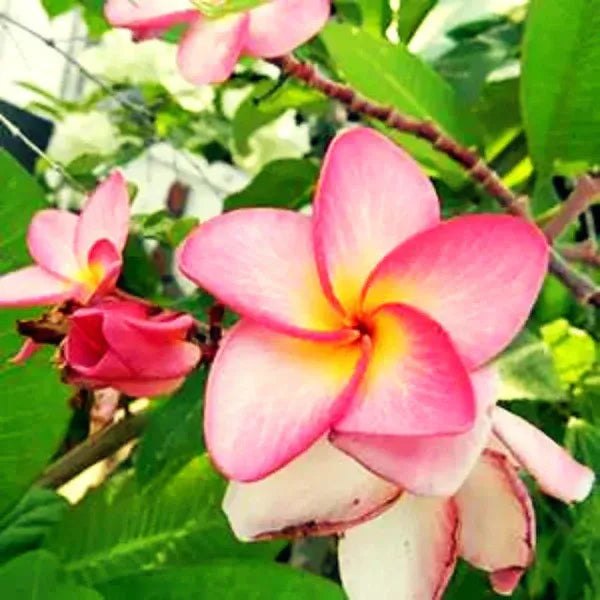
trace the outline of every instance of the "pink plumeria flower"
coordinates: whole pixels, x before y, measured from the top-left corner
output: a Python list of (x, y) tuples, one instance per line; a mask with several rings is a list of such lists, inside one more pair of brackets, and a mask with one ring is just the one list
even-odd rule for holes
[(71, 315), (69, 331), (63, 345), (62, 352), (68, 381), (91, 388), (112, 388), (133, 397), (152, 396), (171, 393), (181, 385), (186, 377), (200, 360), (200, 348), (188, 340), (196, 325), (191, 316), (164, 311), (157, 313), (148, 305), (138, 302), (108, 298), (91, 307), (79, 309)]
[(80, 216), (63, 210), (49, 209), (38, 212), (33, 218), (27, 234), (27, 245), (36, 265), (23, 268), (0, 277), (0, 306), (12, 307), (50, 305), (72, 299), (83, 304), (114, 289), (122, 268), (122, 252), (127, 238), (129, 225), (129, 198), (126, 184), (120, 173), (115, 172), (91, 194)]
[[(473, 443), (451, 461), (439, 461), (426, 450), (415, 457), (414, 446), (439, 437), (455, 436), (473, 428), (479, 416), (469, 372), (481, 366), (505, 347), (524, 324), (545, 276), (548, 258), (548, 246), (539, 229), (522, 219), (501, 215), (471, 215), (440, 223), (439, 203), (429, 179), (405, 152), (371, 129), (356, 128), (338, 136), (327, 151), (311, 218), (291, 211), (271, 209), (245, 209), (221, 215), (199, 227), (180, 248), (179, 263), (184, 274), (242, 315), (242, 319), (227, 335), (214, 361), (207, 387), (205, 422), (206, 444), (216, 465), (229, 479), (248, 482), (260, 480), (285, 466), (325, 435), (368, 467), (406, 490), (445, 494), (461, 483), (481, 451)], [(372, 452), (373, 446), (384, 441), (389, 452)], [(409, 470), (395, 468), (398, 460), (411, 465)]]
[[(195, 84), (219, 83), (228, 79), (241, 55), (262, 58), (276, 57), (285, 54), (313, 37), (324, 25), (330, 15), (330, 0), (269, 0), (250, 10), (235, 13), (216, 19), (206, 18), (191, 0), (107, 0), (105, 7), (106, 18), (112, 25), (131, 29), (138, 40), (159, 36), (176, 25), (184, 24), (188, 28), (179, 46), (178, 63), (183, 76)], [(218, 0), (214, 4), (227, 4)]]
[[(461, 435), (417, 441), (412, 451), (415, 463), (422, 464), (423, 453), (428, 453), (431, 472), (419, 472), (403, 458), (410, 479), (420, 478), (426, 488), (425, 481), (439, 477), (439, 471), (457, 469), (465, 449), (470, 456), (469, 472), (456, 479), (453, 492), (445, 497), (412, 494), (371, 472), (323, 438), (284, 468), (256, 483), (230, 483), (224, 501), (224, 509), (237, 536), (246, 541), (308, 535), (343, 534), (339, 546), (340, 571), (343, 584), (350, 600), (393, 599), (437, 600), (442, 597), (459, 556), (478, 568), (488, 572), (493, 589), (500, 594), (512, 594), (524, 570), (533, 562), (535, 547), (535, 516), (528, 492), (518, 475), (520, 469), (528, 470), (545, 492), (565, 502), (581, 501), (590, 493), (594, 478), (592, 471), (573, 460), (560, 446), (524, 420), (495, 405), (497, 374), (487, 366), (471, 374), (479, 409), (477, 422), (471, 431)], [(388, 451), (384, 443), (372, 451)], [(476, 448), (476, 456), (468, 449)]]

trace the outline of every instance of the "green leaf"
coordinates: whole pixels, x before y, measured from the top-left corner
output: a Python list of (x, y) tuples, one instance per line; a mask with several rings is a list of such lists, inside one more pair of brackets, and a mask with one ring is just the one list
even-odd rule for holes
[(8, 365), (0, 368), (0, 514), (10, 507), (27, 489), (57, 449), (66, 429), (70, 413), (68, 406), (68, 397), (73, 392), (70, 388), (60, 383), (59, 378), (50, 360), (50, 352), (40, 352), (23, 366)]
[(144, 238), (153, 239), (172, 248), (176, 248), (179, 244), (187, 235), (192, 230), (198, 225), (198, 219), (193, 217), (176, 218), (171, 215), (165, 210), (160, 210), (151, 214), (137, 215), (133, 216), (133, 223), (137, 226), (139, 234)]
[(600, 164), (600, 113), (598, 106), (600, 95), (600, 79), (597, 68), (600, 61), (600, 11), (595, 0), (534, 0), (530, 3), (523, 49), (523, 66), (521, 99), (530, 152), (539, 171), (547, 175), (552, 173), (554, 162), (558, 159), (568, 162), (583, 161), (589, 165)]
[(152, 570), (171, 565), (182, 565), (223, 557), (272, 557), (281, 548), (281, 544), (242, 544), (235, 540), (220, 507), (226, 484), (214, 470), (205, 456), (194, 459), (174, 477), (158, 490), (154, 485), (143, 490), (134, 474), (129, 472), (115, 478), (98, 490), (92, 492), (69, 512), (60, 524), (48, 534), (45, 547), (57, 554), (67, 573), (84, 583), (94, 583), (136, 573), (142, 570)]
[(63, 573), (58, 558), (48, 552), (41, 549), (21, 555), (0, 568), (0, 597), (17, 600), (102, 600), (102, 595), (95, 590), (72, 583)]
[(233, 13), (250, 10), (259, 6), (270, 0), (225, 0), (221, 2), (214, 2), (214, 0), (191, 0), (191, 3), (197, 7), (207, 18), (220, 18)]
[(90, 37), (95, 38), (99, 38), (104, 33), (110, 29), (110, 26), (106, 20), (104, 14), (104, 0), (78, 0), (80, 5), (83, 7), (83, 14), (84, 20), (87, 26)]
[(563, 399), (565, 395), (555, 368), (552, 354), (547, 344), (533, 333), (524, 330), (509, 347), (495, 362), (500, 375), (501, 383), (499, 398), (505, 400), (529, 399), (555, 401)]
[(436, 5), (438, 0), (402, 0), (398, 17), (398, 32), (401, 40), (405, 43), (409, 41), (431, 9)]
[(596, 350), (594, 341), (587, 332), (571, 326), (566, 319), (560, 319), (543, 326), (540, 330), (543, 339), (550, 347), (560, 381), (566, 386), (577, 383), (583, 376), (591, 370), (596, 361)]
[(153, 411), (138, 448), (136, 456), (136, 473), (140, 484), (147, 484), (160, 475), (162, 479), (173, 475), (194, 457), (200, 455), (205, 451), (202, 436), (202, 410), (207, 373), (203, 367), (192, 373), (179, 391)]
[(345, 596), (341, 588), (332, 582), (320, 577), (282, 565), (246, 560), (227, 559), (204, 563), (194, 567), (169, 569), (146, 575), (142, 574), (114, 581), (99, 587), (107, 600), (129, 600), (135, 596), (145, 600), (188, 600), (192, 589), (194, 598), (198, 600), (271, 600), (344, 600)]
[(6, 515), (0, 524), (0, 564), (24, 552), (38, 548), (47, 532), (50, 528), (60, 521), (68, 505), (64, 498), (53, 491), (34, 487), (26, 494), (12, 511)]
[(247, 207), (273, 207), (293, 209), (297, 209), (310, 202), (312, 192), (317, 180), (319, 169), (312, 161), (300, 159), (283, 159), (268, 163), (246, 188), (239, 192), (231, 195), (224, 200), (224, 210), (232, 210)]
[(361, 13), (361, 22), (362, 28), (374, 35), (384, 35), (392, 17), (392, 13), (389, 0), (355, 0)]
[(406, 114), (423, 119), (431, 119), (447, 133), (462, 142), (468, 144), (476, 143), (478, 138), (478, 124), (472, 115), (462, 107), (451, 87), (430, 67), (418, 57), (411, 54), (403, 44), (393, 45), (347, 24), (331, 22), (323, 31), (321, 36), (339, 71), (358, 92), (377, 102), (394, 106)]
[(41, 0), (42, 5), (50, 18), (52, 18), (62, 14), (76, 7), (78, 3), (78, 0)]

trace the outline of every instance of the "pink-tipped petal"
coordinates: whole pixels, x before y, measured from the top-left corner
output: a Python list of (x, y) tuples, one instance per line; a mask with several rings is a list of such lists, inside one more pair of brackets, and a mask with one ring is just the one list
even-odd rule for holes
[(546, 493), (567, 503), (583, 501), (591, 492), (595, 477), (592, 470), (576, 461), (559, 445), (537, 428), (521, 418), (500, 407), (495, 407), (493, 415), (493, 424), (494, 432), (509, 449), (513, 455), (519, 462), (536, 480), (542, 490)]
[(323, 439), (318, 441), (309, 449), (283, 468), (264, 479), (253, 483), (230, 483), (222, 505), (237, 537), (242, 540), (269, 539), (280, 537), (299, 537), (330, 534), (340, 532), (379, 513), (399, 496), (400, 491), (395, 485), (388, 483), (369, 472)]
[(500, 595), (511, 596), (518, 585), (525, 570), (522, 568), (515, 567), (496, 571), (490, 574), (489, 579), (492, 587), (495, 592)]
[(75, 248), (79, 261), (86, 265), (91, 248), (100, 240), (108, 240), (119, 253), (123, 250), (128, 236), (130, 211), (128, 190), (123, 176), (118, 172), (114, 172), (93, 192), (87, 201), (80, 216), (75, 235)]
[(320, 274), (324, 287), (339, 300), (344, 307), (353, 309), (359, 300), (360, 292), (371, 271), (387, 253), (411, 236), (439, 223), (439, 203), (433, 186), (416, 162), (405, 152), (379, 133), (360, 127), (338, 135), (327, 151), (317, 191), (314, 207), (314, 240)]
[(246, 54), (258, 57), (273, 57), (285, 54), (293, 50), (317, 34), (325, 24), (330, 14), (330, 0), (273, 0), (250, 11), (249, 35), (244, 48)]
[(495, 370), (490, 367), (479, 370), (471, 375), (477, 406), (477, 415), (472, 428), (467, 433), (451, 436), (421, 437), (376, 436), (364, 434), (346, 434), (333, 432), (331, 438), (335, 446), (355, 458), (373, 472), (414, 494), (433, 496), (451, 496), (459, 489), (471, 471), (488, 441), (491, 429), (491, 418), (490, 411), (496, 400), (498, 376)]
[(137, 39), (144, 39), (160, 35), (177, 24), (192, 22), (200, 17), (199, 12), (193, 8), (189, 0), (107, 0), (104, 7), (105, 16), (110, 24), (116, 27), (123, 27), (131, 29), (135, 34)]
[(197, 19), (188, 30), (179, 46), (178, 59), (178, 64), (182, 74), (189, 81), (197, 85), (223, 82), (229, 78), (237, 62), (247, 37), (249, 22), (249, 17), (247, 13), (237, 13), (217, 19)]
[(30, 254), (37, 264), (46, 270), (62, 278), (73, 278), (81, 267), (76, 257), (74, 249), (75, 233), (78, 221), (77, 216), (66, 211), (49, 209), (37, 212), (32, 220), (27, 233), (27, 242)]
[(62, 302), (74, 296), (77, 292), (76, 286), (70, 282), (54, 275), (40, 267), (31, 266), (0, 276), (0, 306), (9, 307), (43, 306)]
[(230, 479), (241, 481), (256, 481), (281, 468), (309, 447), (328, 430), (348, 406), (363, 373), (366, 361), (360, 344), (342, 345), (329, 342), (315, 342), (282, 335), (249, 321), (241, 321), (227, 335), (212, 366), (206, 391), (205, 430), (208, 450), (219, 469)]
[(432, 317), (448, 332), (469, 369), (476, 368), (502, 350), (523, 326), (536, 298), (546, 273), (548, 261), (548, 245), (541, 231), (523, 219), (504, 215), (470, 215), (454, 219), (413, 237), (386, 257), (373, 273), (366, 289), (366, 308), (373, 308), (385, 302), (401, 302), (415, 306)]
[(178, 378), (148, 381), (130, 380), (116, 380), (109, 385), (115, 389), (123, 393), (132, 397), (150, 397), (162, 395), (169, 395), (176, 391), (185, 381), (185, 377)]
[(179, 266), (186, 276), (241, 314), (277, 330), (295, 335), (312, 332), (313, 337), (348, 339), (348, 333), (341, 330), (343, 325), (341, 317), (329, 303), (323, 293), (318, 278), (312, 247), (310, 218), (291, 211), (268, 209), (244, 209), (219, 216), (202, 225), (189, 236), (179, 252)]
[(459, 527), (456, 508), (452, 500), (433, 498), (424, 498), (404, 494), (394, 506), (375, 519), (347, 531), (340, 542), (338, 551), (341, 577), (344, 588), (352, 600), (439, 600), (442, 596), (454, 569), (457, 557), (457, 539)]
[(460, 555), (474, 566), (489, 572), (505, 571), (509, 569), (523, 569), (529, 566), (533, 560), (535, 544), (535, 516), (531, 500), (524, 484), (519, 478), (517, 471), (503, 455), (490, 451), (485, 451), (470, 475), (455, 497), (461, 523), (459, 550)]
[(350, 409), (335, 426), (336, 433), (357, 433), (379, 435), (416, 437), (463, 433), (473, 426), (476, 410), (473, 389), (467, 372), (447, 335), (437, 323), (413, 308), (401, 305), (387, 305), (378, 310), (372, 317), (372, 336), (373, 350), (368, 369)]
[(15, 356), (10, 359), (10, 362), (14, 364), (21, 365), (23, 364), (32, 356), (39, 350), (42, 348), (42, 345), (35, 342), (31, 339), (27, 338), (19, 351)]
[(96, 242), (92, 247), (88, 255), (88, 274), (91, 275), (89, 281), (84, 281), (82, 287), (82, 300), (85, 304), (92, 299), (98, 299), (112, 292), (115, 288), (122, 269), (122, 256), (111, 241), (103, 239)]

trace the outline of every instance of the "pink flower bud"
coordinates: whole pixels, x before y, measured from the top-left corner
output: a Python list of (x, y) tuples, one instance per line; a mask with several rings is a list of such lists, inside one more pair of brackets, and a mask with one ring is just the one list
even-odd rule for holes
[(70, 318), (71, 326), (62, 348), (66, 377), (69, 382), (96, 388), (112, 387), (130, 396), (152, 396), (171, 393), (183, 382), (186, 376), (200, 362), (200, 348), (190, 340), (195, 327), (192, 316), (165, 311), (156, 312), (151, 306), (132, 301), (107, 298), (95, 306), (78, 310)]

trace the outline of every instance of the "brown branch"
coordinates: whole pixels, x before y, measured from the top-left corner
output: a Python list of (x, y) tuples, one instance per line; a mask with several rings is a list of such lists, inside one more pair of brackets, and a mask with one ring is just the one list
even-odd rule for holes
[[(525, 202), (501, 181), (498, 175), (473, 149), (465, 147), (447, 135), (432, 122), (419, 120), (402, 114), (395, 108), (373, 102), (362, 96), (349, 86), (331, 80), (319, 73), (313, 65), (301, 62), (290, 54), (270, 60), (286, 74), (296, 78), (329, 97), (338, 101), (351, 110), (381, 122), (391, 128), (404, 133), (409, 133), (429, 142), (439, 151), (445, 154), (463, 167), (471, 179), (482, 186), (485, 191), (496, 199), (505, 210), (514, 215), (530, 219)], [(572, 269), (554, 248), (551, 248), (549, 269), (573, 294), (582, 303), (600, 306), (600, 289), (588, 278)]]
[(565, 246), (561, 247), (561, 254), (569, 261), (580, 262), (600, 269), (600, 255), (597, 250), (596, 246), (591, 239), (588, 239), (583, 242), (569, 246)]
[(146, 412), (139, 412), (120, 421), (88, 439), (63, 456), (56, 462), (48, 466), (36, 483), (36, 485), (55, 489), (66, 483), (91, 466), (115, 453), (123, 446), (140, 435), (147, 424), (148, 416)]
[(574, 190), (567, 199), (560, 207), (558, 212), (544, 228), (545, 234), (551, 243), (560, 236), (570, 224), (574, 222), (594, 201), (600, 199), (600, 178), (595, 178), (588, 175), (584, 175), (578, 179)]

